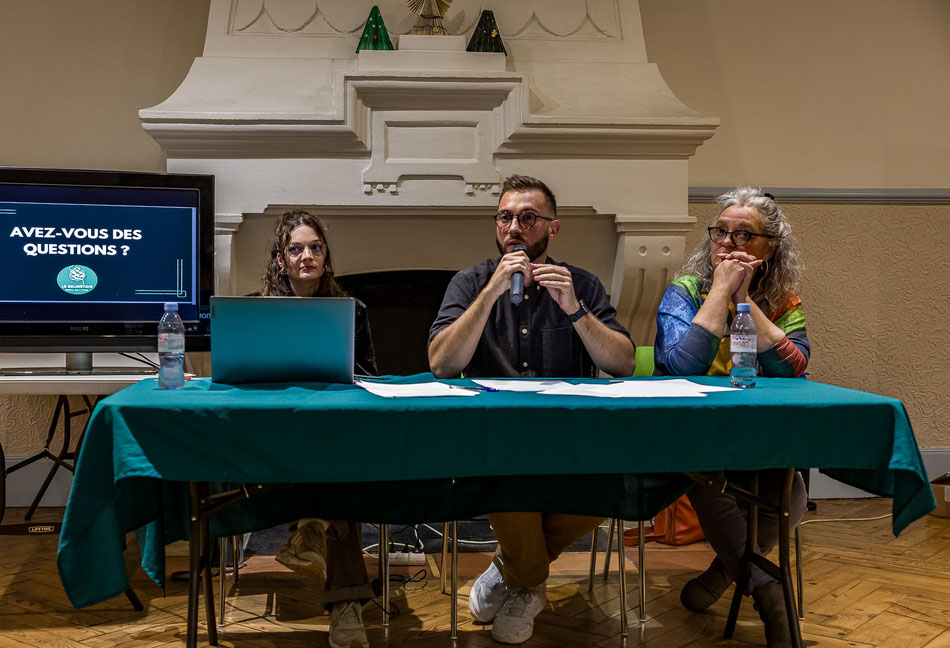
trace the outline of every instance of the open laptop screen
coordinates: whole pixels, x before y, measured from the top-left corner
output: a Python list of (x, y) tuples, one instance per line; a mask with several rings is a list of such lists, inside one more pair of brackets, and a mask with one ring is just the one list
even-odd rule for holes
[(347, 297), (232, 297), (212, 296), (211, 301), (211, 343), (212, 381), (225, 384), (269, 382), (316, 382), (353, 383), (355, 299)]

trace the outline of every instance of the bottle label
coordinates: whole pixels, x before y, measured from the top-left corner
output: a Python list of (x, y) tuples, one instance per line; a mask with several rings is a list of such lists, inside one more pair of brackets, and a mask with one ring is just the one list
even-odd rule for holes
[(172, 353), (179, 354), (185, 352), (184, 336), (179, 334), (159, 333), (158, 336), (158, 353)]
[(731, 334), (730, 353), (745, 352), (750, 352), (755, 353), (757, 345), (757, 335), (739, 334)]

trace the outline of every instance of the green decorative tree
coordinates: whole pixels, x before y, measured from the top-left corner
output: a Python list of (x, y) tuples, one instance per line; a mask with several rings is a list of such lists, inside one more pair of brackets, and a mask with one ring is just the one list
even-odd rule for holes
[(492, 10), (483, 10), (478, 23), (476, 26), (470, 41), (467, 47), (467, 51), (474, 52), (499, 52), (507, 55), (500, 33), (497, 27)]
[(366, 22), (356, 50), (358, 52), (364, 49), (371, 50), (393, 50), (395, 49), (391, 41), (387, 30), (385, 26), (378, 6), (374, 5), (371, 10)]

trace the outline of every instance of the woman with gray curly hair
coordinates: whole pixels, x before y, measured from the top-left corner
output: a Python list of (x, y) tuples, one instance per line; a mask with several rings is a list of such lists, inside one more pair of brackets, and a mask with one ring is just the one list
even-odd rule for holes
[[(795, 377), (803, 375), (810, 353), (802, 304), (796, 293), (803, 267), (787, 220), (773, 198), (756, 188), (740, 187), (719, 197), (720, 213), (708, 230), (708, 238), (685, 263), (683, 273), (667, 288), (657, 314), (658, 327), (654, 349), (657, 375), (728, 375), (731, 368), (729, 329), (738, 303), (748, 302), (757, 327), (757, 373), (764, 376)], [(732, 496), (710, 482), (742, 480), (741, 474), (720, 471), (702, 474), (688, 494), (702, 528), (717, 555), (703, 574), (687, 582), (681, 593), (681, 603), (692, 612), (706, 609), (719, 599), (736, 577), (745, 548), (747, 526), (744, 511)], [(781, 585), (758, 567), (752, 566), (747, 591), (756, 601), (770, 647), (792, 645)], [(763, 555), (778, 542), (778, 519), (760, 512), (757, 541)], [(759, 492), (763, 497), (778, 500), (785, 471), (760, 471)], [(805, 511), (806, 495), (801, 475), (795, 475), (790, 510), (791, 529), (797, 525)]]
[(801, 278), (802, 264), (788, 221), (771, 197), (752, 187), (740, 187), (719, 197), (720, 213), (714, 224), (708, 228), (708, 238), (686, 262), (682, 273), (666, 290), (657, 315), (658, 328), (655, 345), (655, 362), (657, 375), (729, 375), (730, 364), (728, 331), (737, 303), (748, 302), (757, 327), (758, 373), (765, 376), (794, 377), (804, 374), (810, 352), (801, 301), (795, 293)]

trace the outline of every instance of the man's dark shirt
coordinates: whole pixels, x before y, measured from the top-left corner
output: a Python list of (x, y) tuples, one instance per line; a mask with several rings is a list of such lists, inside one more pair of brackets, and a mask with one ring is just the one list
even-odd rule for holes
[[(509, 290), (500, 296), (492, 307), (489, 317), (469, 365), (463, 370), (465, 377), (588, 377), (594, 375), (595, 366), (568, 317), (546, 289), (534, 282), (524, 290), (524, 299), (520, 305), (511, 304)], [(461, 271), (455, 275), (448, 286), (439, 313), (429, 332), (429, 345), (441, 330), (455, 321), (474, 301), (490, 280), (500, 259), (490, 259), (480, 264)], [(605, 289), (596, 276), (582, 269), (554, 261), (549, 257), (547, 262), (570, 269), (576, 297), (584, 301), (591, 313), (609, 328), (629, 338), (628, 332), (616, 319), (616, 311), (609, 302)]]

